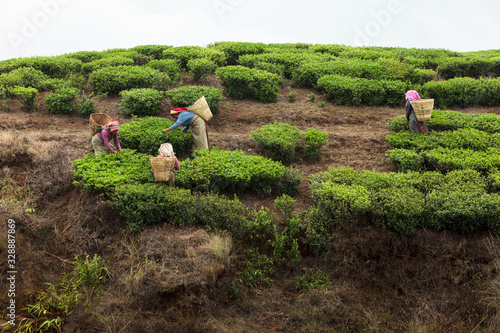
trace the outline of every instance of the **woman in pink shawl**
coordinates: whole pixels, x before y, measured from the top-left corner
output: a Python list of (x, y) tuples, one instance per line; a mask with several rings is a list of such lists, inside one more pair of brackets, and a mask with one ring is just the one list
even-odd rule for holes
[(419, 122), (416, 117), (414, 110), (410, 102), (414, 100), (419, 100), (421, 99), (417, 91), (413, 90), (408, 90), (405, 95), (406, 101), (406, 118), (409, 123), (409, 127), (410, 131), (417, 133), (424, 134), (428, 135), (428, 130), (425, 122)]

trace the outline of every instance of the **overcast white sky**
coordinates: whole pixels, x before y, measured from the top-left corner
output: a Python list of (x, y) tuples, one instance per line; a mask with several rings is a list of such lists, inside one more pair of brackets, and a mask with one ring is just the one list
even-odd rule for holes
[(204, 46), (219, 41), (241, 41), (271, 43), (290, 43), (331, 44), (432, 48), (442, 48), (460, 52), (495, 49), (500, 49), (500, 1), (496, 0), (320, 0), (187, 0), (183, 1), (129, 0), (32, 0), (12, 1), (2, 0), (0, 14), (0, 60), (21, 57), (59, 55), (72, 52), (134, 47), (138, 45), (156, 44), (177, 46), (190, 45)]

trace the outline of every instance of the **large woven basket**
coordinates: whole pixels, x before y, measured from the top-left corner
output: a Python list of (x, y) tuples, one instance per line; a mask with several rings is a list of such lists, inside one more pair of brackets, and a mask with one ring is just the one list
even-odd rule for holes
[(89, 122), (89, 127), (91, 135), (94, 136), (101, 129), (107, 124), (113, 120), (113, 119), (108, 116), (104, 114), (96, 113), (90, 115)]
[(171, 177), (174, 168), (176, 157), (150, 157), (150, 161), (153, 174), (156, 181), (169, 181)]
[(189, 111), (193, 112), (202, 118), (203, 120), (208, 121), (213, 117), (213, 115), (206, 100), (204, 96), (203, 96), (197, 100), (190, 108), (189, 106)]
[(415, 100), (410, 102), (414, 110), (416, 117), (419, 122), (422, 122), (430, 120), (431, 118), (434, 103), (434, 99), (423, 99), (421, 100)]

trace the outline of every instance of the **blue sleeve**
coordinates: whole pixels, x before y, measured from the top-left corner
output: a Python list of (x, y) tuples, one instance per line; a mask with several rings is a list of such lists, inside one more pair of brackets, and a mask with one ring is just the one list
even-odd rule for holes
[(173, 130), (177, 129), (180, 126), (184, 126), (183, 132), (184, 131), (186, 131), (188, 127), (189, 129), (189, 124), (191, 120), (194, 116), (195, 114), (192, 112), (186, 111), (184, 111), (180, 113), (178, 118), (177, 120), (170, 128)]

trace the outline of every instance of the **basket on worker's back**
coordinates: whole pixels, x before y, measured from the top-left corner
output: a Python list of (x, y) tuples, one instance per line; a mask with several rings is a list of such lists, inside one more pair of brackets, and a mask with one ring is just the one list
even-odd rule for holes
[(169, 181), (172, 175), (174, 168), (176, 157), (150, 157), (150, 161), (153, 174), (156, 181), (165, 181), (165, 182)]
[(416, 117), (419, 122), (422, 122), (430, 120), (431, 118), (434, 103), (434, 99), (423, 99), (421, 100), (415, 100), (410, 102), (414, 110)]
[(188, 110), (193, 112), (202, 118), (203, 120), (208, 121), (213, 117), (213, 115), (206, 100), (204, 96), (203, 96), (197, 100), (192, 106), (190, 106)]
[(93, 136), (107, 124), (113, 120), (113, 119), (108, 116), (104, 114), (96, 113), (90, 115), (89, 122), (89, 127), (91, 135)]

